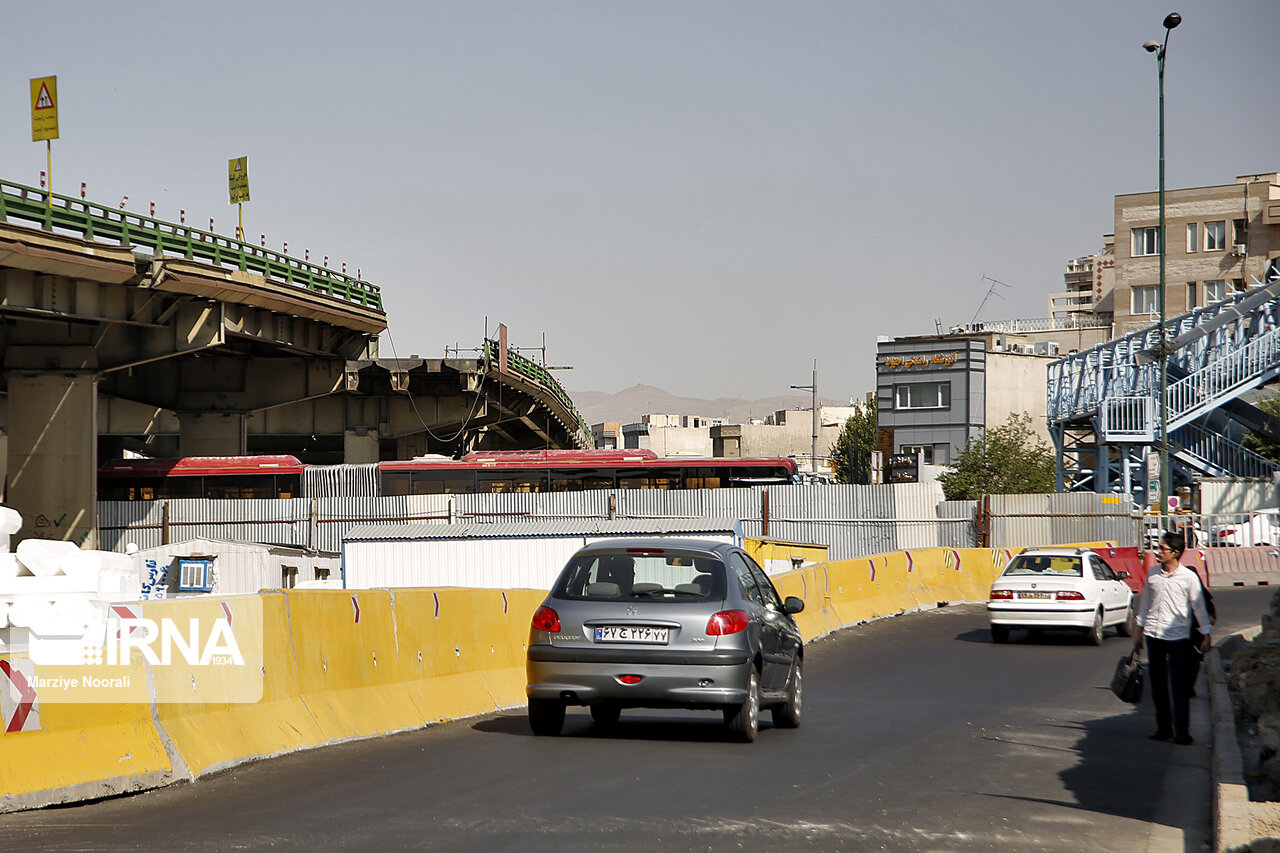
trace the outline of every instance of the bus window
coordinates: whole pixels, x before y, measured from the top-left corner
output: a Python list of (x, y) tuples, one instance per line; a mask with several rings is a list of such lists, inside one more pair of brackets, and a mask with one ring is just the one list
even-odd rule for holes
[(667, 490), (680, 488), (681, 478), (679, 469), (651, 469), (637, 473), (624, 472), (619, 475), (618, 482), (619, 488), (628, 489), (658, 489)]
[(613, 488), (615, 484), (614, 472), (610, 469), (583, 468), (585, 469), (558, 469), (550, 471), (550, 490), (562, 492)]
[(410, 473), (406, 471), (391, 471), (382, 473), (381, 494), (387, 496), (405, 496), (409, 494)]

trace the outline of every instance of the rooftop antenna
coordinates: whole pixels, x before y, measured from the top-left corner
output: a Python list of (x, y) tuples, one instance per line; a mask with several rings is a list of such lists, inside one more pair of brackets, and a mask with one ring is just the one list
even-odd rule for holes
[(941, 318), (935, 318), (935, 328), (937, 336), (942, 334), (942, 323)]
[(987, 302), (993, 295), (1003, 300), (1004, 298), (996, 289), (997, 286), (1008, 288), (1012, 286), (997, 280), (983, 273), (982, 281), (990, 281), (991, 285), (988, 290), (983, 300), (970, 323), (971, 326), (976, 323), (978, 317)]

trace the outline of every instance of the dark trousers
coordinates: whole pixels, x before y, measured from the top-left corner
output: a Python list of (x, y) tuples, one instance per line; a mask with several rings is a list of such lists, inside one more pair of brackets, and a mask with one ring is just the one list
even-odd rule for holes
[(1163, 640), (1147, 636), (1145, 640), (1148, 656), (1148, 665), (1152, 699), (1155, 706), (1158, 732), (1180, 735), (1189, 735), (1189, 716), (1193, 647), (1190, 639), (1174, 640)]

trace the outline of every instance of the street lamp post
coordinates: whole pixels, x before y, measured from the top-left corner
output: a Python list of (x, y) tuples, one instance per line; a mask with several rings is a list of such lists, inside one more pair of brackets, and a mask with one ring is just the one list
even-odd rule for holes
[(1157, 61), (1159, 86), (1159, 282), (1160, 315), (1158, 348), (1160, 363), (1160, 505), (1162, 513), (1167, 510), (1171, 489), (1171, 477), (1169, 453), (1167, 392), (1168, 386), (1168, 357), (1166, 331), (1166, 251), (1165, 164), (1164, 75), (1167, 46), (1170, 31), (1181, 23), (1183, 17), (1177, 12), (1170, 12), (1162, 22), (1166, 31), (1163, 44), (1148, 40), (1143, 46), (1149, 52), (1155, 53)]

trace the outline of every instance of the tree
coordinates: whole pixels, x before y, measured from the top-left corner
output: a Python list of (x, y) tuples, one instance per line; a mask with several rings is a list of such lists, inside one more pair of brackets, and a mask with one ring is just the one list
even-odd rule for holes
[(969, 440), (948, 471), (938, 477), (948, 500), (975, 499), (985, 494), (1029, 494), (1053, 492), (1055, 488), (1055, 461), (1047, 444), (1034, 433), (1030, 413), (1013, 413), (1004, 424), (987, 429), (983, 434)]
[[(1271, 436), (1264, 433), (1248, 430), (1243, 437), (1243, 443), (1245, 447), (1276, 462), (1280, 462), (1280, 444)], [(1258, 397), (1253, 403), (1258, 409), (1274, 418), (1280, 418), (1280, 392), (1270, 395)]]
[(836, 483), (870, 483), (871, 455), (876, 446), (877, 410), (875, 399), (871, 398), (866, 404), (857, 406), (854, 414), (847, 419), (830, 452)]

